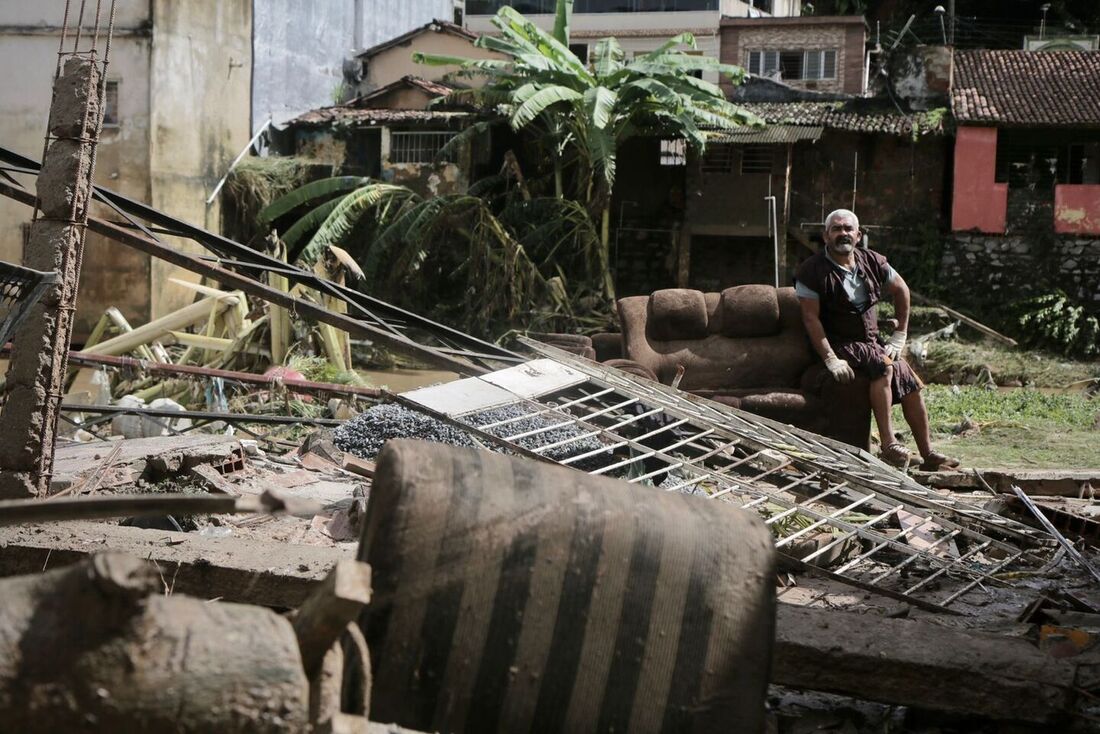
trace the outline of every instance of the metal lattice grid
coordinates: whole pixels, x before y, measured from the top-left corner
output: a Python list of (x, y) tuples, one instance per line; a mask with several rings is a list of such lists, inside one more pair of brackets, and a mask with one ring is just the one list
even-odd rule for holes
[(391, 133), (390, 148), (390, 162), (395, 164), (412, 163), (431, 163), (435, 161), (440, 150), (454, 137), (455, 133), (446, 131), (404, 131)]
[[(777, 550), (795, 567), (937, 611), (951, 611), (950, 606), (980, 584), (999, 584), (996, 574), (1039, 565), (1046, 556), (1047, 535), (955, 500), (943, 514), (903, 499), (906, 481), (892, 477), (894, 496), (880, 491), (890, 470), (823, 444), (824, 456), (812, 453), (804, 435), (785, 435), (749, 414), (729, 416), (708, 401), (670, 394), (667, 388), (554, 351), (554, 359), (542, 359), (487, 375), (395, 396), (399, 402), (465, 429), (479, 439), (533, 459), (552, 461), (594, 474), (739, 504), (760, 514), (775, 534)], [(985, 534), (975, 527), (986, 527), (1001, 537)]]

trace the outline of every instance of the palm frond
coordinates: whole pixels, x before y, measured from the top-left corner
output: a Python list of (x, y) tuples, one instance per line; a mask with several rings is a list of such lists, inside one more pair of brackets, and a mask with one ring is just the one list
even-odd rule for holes
[(370, 182), (370, 178), (350, 176), (341, 176), (321, 179), (306, 184), (275, 200), (260, 212), (259, 217), (261, 222), (268, 223), (302, 205), (323, 197), (327, 197), (337, 193), (347, 192), (363, 186)]

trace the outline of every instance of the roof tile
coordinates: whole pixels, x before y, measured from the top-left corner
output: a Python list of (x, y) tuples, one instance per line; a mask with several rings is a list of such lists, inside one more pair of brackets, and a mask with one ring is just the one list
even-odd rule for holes
[(956, 52), (951, 104), (954, 116), (961, 123), (997, 123), (1002, 125), (1079, 127), (1083, 126), (1100, 127), (1100, 51), (1078, 51), (970, 50)]

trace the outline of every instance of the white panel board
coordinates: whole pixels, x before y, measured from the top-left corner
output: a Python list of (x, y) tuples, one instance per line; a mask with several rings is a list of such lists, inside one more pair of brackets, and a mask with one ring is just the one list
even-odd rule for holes
[(521, 398), (532, 398), (552, 393), (564, 388), (583, 383), (588, 378), (583, 374), (551, 359), (543, 358), (481, 376), (480, 379), (508, 390)]
[(509, 391), (475, 377), (471, 377), (443, 384), (418, 389), (401, 394), (402, 396), (432, 410), (452, 417), (473, 411), (491, 408), (516, 401), (517, 397)]

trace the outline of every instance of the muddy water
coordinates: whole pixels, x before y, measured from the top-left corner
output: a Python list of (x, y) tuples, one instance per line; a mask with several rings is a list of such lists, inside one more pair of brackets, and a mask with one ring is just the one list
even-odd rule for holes
[(405, 369), (390, 369), (386, 370), (356, 370), (369, 385), (375, 387), (385, 387), (391, 391), (399, 393), (429, 385), (453, 381), (459, 378), (458, 374), (450, 371)]

